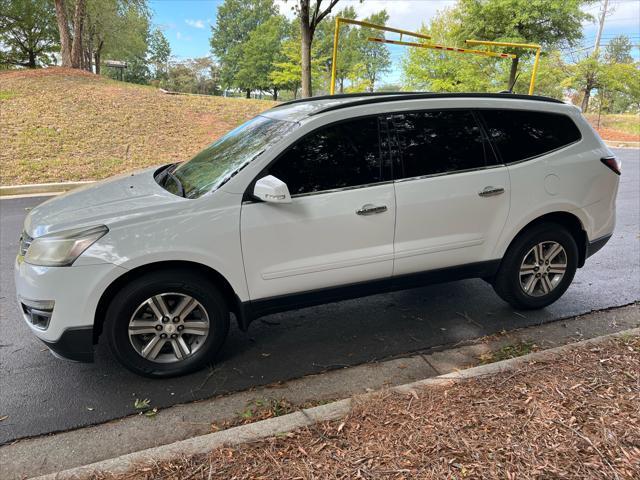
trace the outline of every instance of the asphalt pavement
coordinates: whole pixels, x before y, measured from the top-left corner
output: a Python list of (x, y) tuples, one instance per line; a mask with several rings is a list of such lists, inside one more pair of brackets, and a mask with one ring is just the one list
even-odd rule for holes
[(18, 313), (13, 282), (13, 263), (26, 210), (45, 199), (41, 197), (0, 200), (0, 419), (0, 444), (24, 437), (71, 429), (135, 414), (135, 398), (149, 398), (154, 406), (162, 407), (189, 402), (337, 368), (403, 356), (441, 346), (448, 346), (498, 332), (542, 323), (601, 309), (624, 305), (640, 300), (640, 149), (615, 149), (616, 154), (623, 162), (623, 176), (618, 198), (618, 221), (613, 239), (578, 272), (571, 287), (559, 301), (544, 310), (532, 312), (516, 312), (496, 296), (490, 286), (481, 280), (469, 280), (374, 296), (269, 316), (253, 323), (248, 333), (241, 332), (233, 325), (224, 348), (214, 367), (185, 377), (163, 380), (150, 380), (135, 375), (120, 367), (103, 343), (98, 346), (95, 364), (80, 364), (54, 358), (30, 332)]

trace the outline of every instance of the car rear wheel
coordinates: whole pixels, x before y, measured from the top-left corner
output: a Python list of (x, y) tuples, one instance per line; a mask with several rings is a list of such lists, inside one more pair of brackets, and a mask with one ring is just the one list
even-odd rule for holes
[(138, 374), (157, 378), (183, 375), (199, 369), (212, 361), (224, 342), (229, 328), (229, 311), (223, 298), (212, 283), (202, 276), (183, 270), (171, 270), (144, 275), (134, 280), (120, 291), (111, 302), (106, 315), (106, 330), (110, 347), (116, 357), (125, 367)]
[(493, 283), (494, 288), (500, 297), (517, 309), (537, 309), (546, 307), (562, 296), (572, 282), (578, 263), (578, 249), (572, 234), (560, 225), (553, 223), (546, 223), (532, 227), (516, 238), (508, 250)]

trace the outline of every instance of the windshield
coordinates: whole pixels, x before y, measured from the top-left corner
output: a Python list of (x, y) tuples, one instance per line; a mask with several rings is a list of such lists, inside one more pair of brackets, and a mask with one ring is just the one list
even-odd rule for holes
[(177, 166), (171, 173), (175, 180), (162, 182), (163, 186), (173, 193), (182, 195), (188, 198), (197, 198), (207, 192), (217, 189), (231, 177), (284, 135), (294, 128), (295, 123), (258, 116), (228, 133), (203, 150), (190, 160)]

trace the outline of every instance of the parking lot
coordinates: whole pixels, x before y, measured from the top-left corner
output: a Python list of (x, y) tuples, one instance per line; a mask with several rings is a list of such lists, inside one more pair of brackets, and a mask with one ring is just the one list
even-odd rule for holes
[(640, 300), (640, 256), (639, 215), (640, 209), (639, 150), (617, 149), (616, 153), (623, 163), (622, 182), (618, 199), (618, 224), (612, 241), (578, 272), (572, 286), (558, 302), (546, 309), (534, 312), (515, 312), (495, 295), (491, 287), (481, 280), (470, 280), (381, 295), (269, 316), (255, 322), (246, 335), (233, 326), (221, 356), (213, 368), (185, 377), (166, 380), (149, 380), (130, 373), (119, 366), (102, 343), (98, 346), (95, 364), (78, 364), (54, 358), (30, 332), (18, 313), (14, 296), (13, 263), (26, 210), (45, 199), (41, 197), (0, 200), (0, 364), (0, 416), (8, 415), (0, 424), (0, 444), (24, 437), (70, 429), (111, 420), (134, 413), (135, 398), (149, 398), (153, 406), (162, 408), (332, 369), (364, 363), (471, 340), (489, 334), (555, 320), (595, 310), (623, 305)]

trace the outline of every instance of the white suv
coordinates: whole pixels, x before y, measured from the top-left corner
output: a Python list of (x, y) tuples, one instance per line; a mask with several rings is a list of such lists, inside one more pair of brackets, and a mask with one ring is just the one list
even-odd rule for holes
[(258, 316), (312, 305), (437, 282), (476, 277), (491, 282), (499, 296), (518, 309), (542, 308), (557, 300), (570, 285), (577, 267), (606, 243), (614, 231), (616, 195), (620, 172), (618, 162), (576, 108), (548, 98), (501, 94), (363, 94), (314, 98), (281, 104), (233, 130), (188, 161), (113, 178), (49, 201), (33, 209), (26, 219), (14, 276), (21, 310), (31, 330), (57, 354), (72, 359), (90, 361), (99, 336), (104, 333), (115, 355), (127, 368), (146, 376), (163, 377), (188, 373), (211, 362), (226, 338), (232, 311), (243, 330)]

